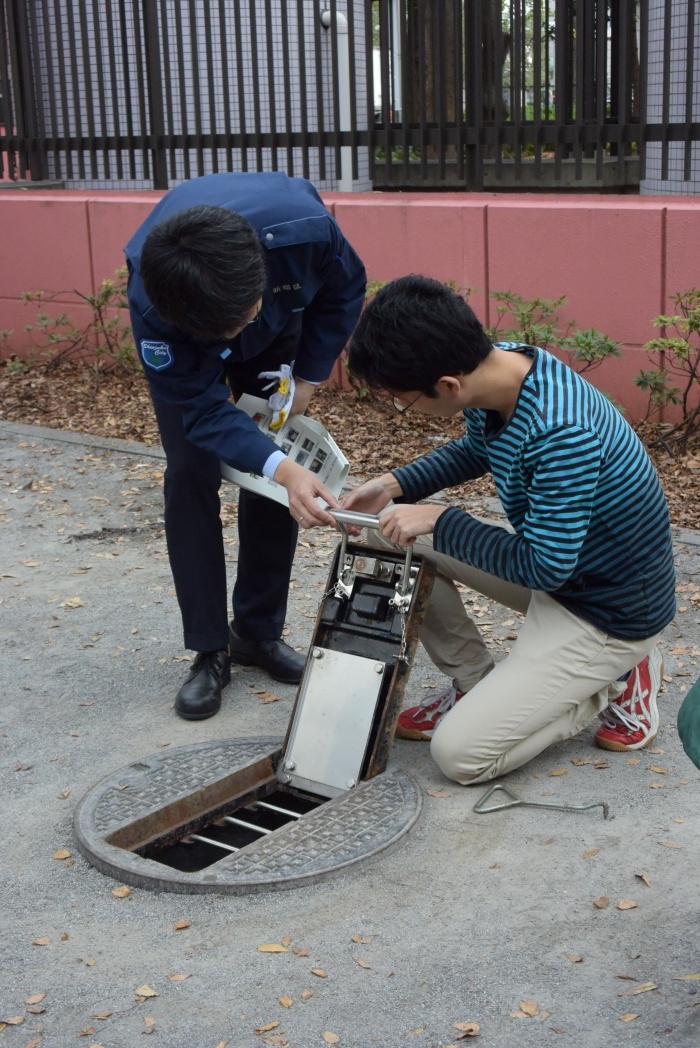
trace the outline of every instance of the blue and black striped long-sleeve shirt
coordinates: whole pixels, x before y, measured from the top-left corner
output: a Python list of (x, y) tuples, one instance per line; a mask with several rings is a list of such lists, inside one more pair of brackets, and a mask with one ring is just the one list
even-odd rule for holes
[(516, 533), (483, 523), (459, 508), (449, 508), (438, 519), (433, 536), (434, 548), (502, 579), (534, 589), (545, 591), (574, 613), (615, 637), (638, 640), (657, 634), (675, 615), (675, 578), (668, 510), (660, 482), (640, 440), (610, 401), (574, 371), (542, 349), (498, 343), (498, 348), (526, 352), (534, 359), (523, 382), (514, 412), (505, 425), (495, 411), (465, 409), (466, 435), (394, 472), (404, 494), (403, 501), (415, 502), (442, 489), (491, 473), (504, 510)]

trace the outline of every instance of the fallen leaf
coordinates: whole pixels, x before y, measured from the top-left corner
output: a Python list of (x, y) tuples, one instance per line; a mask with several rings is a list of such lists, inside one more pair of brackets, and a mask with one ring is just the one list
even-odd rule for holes
[(325, 970), (319, 968), (315, 968), (310, 971), (318, 977), (322, 978), (326, 978), (328, 974)]
[(641, 759), (638, 757), (631, 757), (625, 762), (629, 765), (634, 765), (639, 764)]
[(659, 841), (658, 844), (665, 847), (672, 849), (681, 849), (682, 847), (681, 845), (675, 842), (671, 841)]
[(187, 920), (178, 920), (174, 925), (174, 930), (178, 931), (186, 929), (190, 927), (190, 922)]
[(136, 989), (135, 992), (137, 995), (146, 998), (150, 998), (159, 996), (159, 994), (147, 985), (143, 984)]
[(357, 956), (353, 956), (353, 960), (361, 967), (364, 969), (370, 969), (371, 965), (367, 961), (362, 958)]
[(626, 980), (635, 981), (636, 977), (626, 973), (621, 973), (614, 976), (621, 980)]
[(427, 795), (438, 798), (448, 798), (452, 796), (452, 792), (442, 789), (427, 789)]
[(71, 857), (71, 853), (67, 848), (62, 848), (52, 853), (52, 858), (56, 860), (63, 860), (67, 859)]
[(126, 898), (132, 894), (132, 890), (126, 885), (122, 885), (111, 890), (112, 895), (118, 898)]
[(289, 952), (288, 947), (284, 946), (281, 944), (263, 944), (258, 947), (258, 952), (275, 953)]
[(404, 1036), (409, 1037), (413, 1037), (418, 1035), (425, 1031), (425, 1027), (421, 1026), (410, 1031)]
[(293, 1003), (293, 999), (287, 996), (282, 996), (284, 997), (279, 998), (279, 1002), (283, 1007), (288, 1008), (292, 1007)]
[(288, 947), (291, 943), (291, 936), (289, 935), (285, 935), (281, 940), (281, 942), (283, 946)]
[(618, 1017), (619, 1021), (627, 1022), (631, 1021), (637, 1018), (639, 1013), (626, 1013)]
[(50, 945), (50, 939), (46, 938), (39, 938), (32, 941), (32, 945), (42, 946), (46, 946)]
[(274, 1020), (254, 1029), (254, 1032), (259, 1035), (265, 1033), (274, 1029), (280, 1026), (281, 1022), (278, 1020)]
[(32, 1015), (36, 1015), (45, 1014), (46, 1008), (42, 1006), (27, 1006), (26, 1011)]
[(168, 980), (175, 983), (184, 981), (192, 976), (188, 973), (173, 973), (168, 976)]
[(609, 904), (609, 897), (602, 896), (592, 901), (595, 906), (600, 909), (606, 908)]
[(460, 1022), (453, 1024), (453, 1028), (458, 1030), (462, 1033), (462, 1037), (478, 1036), (480, 1032), (480, 1024), (473, 1022)]
[(37, 1036), (29, 1042), (26, 1046), (26, 1048), (38, 1048), (42, 1040), (41, 1036)]
[(570, 954), (566, 954), (567, 960), (568, 959), (573, 963), (579, 963), (583, 961), (583, 957), (580, 955), (572, 953), (568, 953)]
[(307, 1001), (314, 994), (314, 990), (306, 989), (301, 992), (300, 997), (301, 1001)]
[(155, 1020), (152, 1018), (144, 1017), (144, 1022), (147, 1028), (141, 1032), (147, 1034), (152, 1034), (155, 1029)]
[(372, 938), (364, 937), (358, 934), (353, 936), (351, 940), (352, 942), (362, 944), (371, 944), (372, 940), (370, 939)]
[(520, 1001), (519, 1007), (527, 1016), (535, 1016), (539, 1010), (539, 1006), (537, 1002), (530, 1000)]
[(92, 1035), (96, 1032), (94, 1026), (92, 1026), (83, 1029), (80, 1033), (79, 1036), (83, 1037)]
[(599, 850), (598, 848), (588, 850), (582, 854), (582, 858), (586, 859), (592, 857), (597, 854), (598, 854)]
[(509, 1013), (509, 1017), (530, 1018), (529, 1014), (521, 1010), (514, 1010)]
[(112, 1015), (112, 1011), (106, 1010), (99, 1013), (97, 1013), (92, 1016), (93, 1019), (106, 1020)]
[(556, 777), (564, 775), (568, 773), (568, 768), (556, 768), (550, 771), (550, 777)]
[(293, 952), (296, 956), (305, 957), (310, 956), (310, 952), (309, 948), (303, 947), (294, 947)]
[(637, 902), (633, 900), (629, 899), (622, 899), (616, 904), (618, 909), (623, 910), (628, 910), (637, 907)]
[(328, 1044), (338, 1044), (340, 1041), (340, 1037), (336, 1034), (329, 1031), (325, 1031), (322, 1035), (324, 1041)]
[(85, 606), (83, 601), (81, 597), (72, 597), (67, 599), (59, 604), (58, 606), (64, 608), (68, 610), (72, 610), (81, 607)]
[(45, 992), (35, 994), (31, 995), (24, 1001), (28, 1005), (34, 1005), (40, 1003), (46, 996)]
[(658, 989), (658, 985), (650, 981), (648, 981), (640, 984), (636, 987), (624, 992), (623, 995), (636, 995)]
[(57, 795), (57, 799), (65, 800), (66, 799), (70, 796), (71, 792), (70, 790), (63, 790)]
[(658, 774), (664, 775), (668, 774), (667, 770), (656, 765), (650, 765), (647, 770), (651, 771)]
[(645, 883), (647, 887), (650, 887), (651, 885), (650, 879), (648, 875), (642, 873), (638, 873), (634, 875), (636, 877)]
[(6, 1018), (2, 1020), (5, 1024), (15, 1026), (21, 1025), (25, 1020), (25, 1016), (18, 1016), (14, 1017)]
[(677, 977), (673, 977), (674, 981), (700, 981), (700, 973), (693, 973), (691, 974), (684, 975)]

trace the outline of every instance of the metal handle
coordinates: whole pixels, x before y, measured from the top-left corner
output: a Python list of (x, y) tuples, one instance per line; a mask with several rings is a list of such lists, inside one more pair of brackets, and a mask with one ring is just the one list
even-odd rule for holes
[(379, 527), (380, 519), (377, 515), (368, 514), (352, 510), (340, 509), (328, 509), (328, 511), (340, 524), (361, 527), (366, 527), (375, 528)]

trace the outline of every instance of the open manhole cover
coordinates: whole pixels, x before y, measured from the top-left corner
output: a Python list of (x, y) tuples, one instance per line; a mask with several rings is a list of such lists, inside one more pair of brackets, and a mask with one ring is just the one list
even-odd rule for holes
[(401, 771), (382, 773), (329, 800), (280, 783), (274, 773), (282, 755), (280, 739), (254, 738), (195, 744), (144, 758), (109, 775), (86, 794), (75, 813), (74, 826), (80, 852), (100, 871), (135, 886), (182, 893), (238, 894), (292, 888), (324, 879), (393, 846), (418, 820), (422, 805), (421, 792), (412, 777)]

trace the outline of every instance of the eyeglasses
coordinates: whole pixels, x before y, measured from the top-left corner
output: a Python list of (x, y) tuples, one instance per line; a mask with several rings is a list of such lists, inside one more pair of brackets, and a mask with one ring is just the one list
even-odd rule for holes
[(421, 392), (407, 404), (402, 404), (395, 395), (391, 399), (392, 405), (397, 412), (401, 414), (406, 413), (424, 394)]
[(248, 326), (254, 324), (258, 322), (262, 307), (262, 301), (261, 299), (257, 305), (257, 309), (255, 315), (243, 326)]

